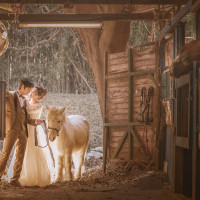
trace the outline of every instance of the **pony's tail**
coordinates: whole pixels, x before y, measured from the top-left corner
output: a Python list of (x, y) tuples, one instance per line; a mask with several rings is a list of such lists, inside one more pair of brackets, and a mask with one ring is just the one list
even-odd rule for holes
[(84, 123), (87, 128), (87, 142), (85, 146), (85, 152), (84, 161), (85, 159), (88, 148), (89, 144), (90, 131), (90, 127), (89, 124), (87, 120), (84, 120)]

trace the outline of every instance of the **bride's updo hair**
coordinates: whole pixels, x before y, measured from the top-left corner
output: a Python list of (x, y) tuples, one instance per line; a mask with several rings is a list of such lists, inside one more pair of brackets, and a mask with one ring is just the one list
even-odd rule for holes
[(34, 87), (37, 89), (38, 97), (39, 95), (39, 100), (45, 99), (44, 98), (47, 94), (48, 93), (47, 89), (39, 85)]

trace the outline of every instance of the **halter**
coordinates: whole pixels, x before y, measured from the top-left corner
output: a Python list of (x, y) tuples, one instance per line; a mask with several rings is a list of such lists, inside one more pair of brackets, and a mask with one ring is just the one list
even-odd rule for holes
[(57, 136), (59, 136), (59, 132), (60, 130), (56, 128), (48, 127), (48, 130), (53, 130), (57, 132)]

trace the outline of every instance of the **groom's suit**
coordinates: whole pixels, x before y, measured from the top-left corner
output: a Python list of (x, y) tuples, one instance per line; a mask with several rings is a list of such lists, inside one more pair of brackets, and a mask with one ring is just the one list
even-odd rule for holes
[(36, 125), (35, 123), (35, 119), (30, 119), (28, 116), (26, 109), (26, 99), (21, 95), (17, 92), (6, 92), (6, 137), (4, 141), (4, 144), (2, 152), (0, 156), (0, 177), (2, 176), (5, 170), (6, 166), (8, 160), (13, 147), (16, 141), (16, 157), (14, 167), (14, 172), (13, 177), (11, 181), (19, 179), (22, 168), (23, 160), (27, 142), (28, 133), (27, 124)]

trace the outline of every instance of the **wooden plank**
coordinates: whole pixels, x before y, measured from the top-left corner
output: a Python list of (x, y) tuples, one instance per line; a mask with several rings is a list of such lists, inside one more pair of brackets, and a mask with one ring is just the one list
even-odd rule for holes
[(128, 103), (124, 104), (123, 102), (121, 103), (113, 104), (111, 101), (109, 104), (108, 111), (114, 111), (116, 108), (116, 111), (120, 111), (119, 112), (123, 110), (124, 108), (124, 110), (128, 110)]
[(181, 9), (172, 19), (169, 26), (169, 24), (168, 24), (165, 26), (163, 30), (159, 33), (157, 37), (156, 36), (154, 41), (156, 42), (159, 41), (164, 38), (164, 36), (174, 28), (177, 24), (190, 10), (192, 6), (192, 0), (189, 0), (187, 4), (182, 8)]
[(133, 136), (129, 127), (128, 134), (128, 143), (129, 155), (129, 159), (132, 160), (133, 158), (133, 144), (134, 140), (133, 142)]
[(108, 95), (108, 99), (110, 100), (118, 98), (121, 98), (128, 97), (128, 92), (124, 91), (126, 92), (121, 91), (123, 92), (110, 92), (109, 90)]
[(140, 89), (141, 89), (143, 85), (145, 87), (149, 86), (153, 86), (154, 84), (152, 80), (148, 77), (144, 78), (141, 77), (141, 78), (138, 77), (134, 79), (134, 84), (135, 88)]
[(113, 60), (126, 57), (128, 58), (128, 53), (126, 52), (120, 52), (116, 53), (108, 54), (108, 60), (112, 60), (113, 58)]
[(152, 54), (146, 54), (138, 56), (139, 55), (134, 54), (133, 61), (136, 62), (146, 60), (150, 61), (154, 61), (154, 65), (155, 63), (155, 52)]
[(117, 87), (115, 88), (108, 88), (108, 93), (116, 93), (121, 92), (128, 93), (128, 88), (126, 87), (118, 87), (120, 88)]
[(154, 51), (155, 53), (155, 47), (151, 46), (151, 47), (145, 49), (139, 50), (134, 50), (134, 56), (139, 56), (149, 54), (153, 54)]
[(155, 64), (146, 66), (141, 66), (137, 65), (139, 66), (134, 66), (134, 72), (137, 71), (146, 71), (147, 69), (147, 71), (151, 70), (155, 70)]
[[(123, 132), (124, 133), (127, 128), (126, 124), (125, 126), (111, 127), (108, 129), (110, 130), (110, 134), (112, 134), (114, 132)], [(122, 135), (123, 135), (123, 134), (122, 133)]]
[(108, 72), (108, 76), (115, 75), (116, 74), (127, 73), (128, 71), (128, 63), (125, 63), (121, 64), (109, 66)]
[(153, 60), (154, 59), (148, 60), (149, 59), (145, 59), (143, 60), (137, 61), (135, 62), (134, 60), (134, 66), (137, 67), (147, 66), (151, 66), (154, 65), (155, 67), (155, 59)]
[(125, 104), (128, 103), (128, 99), (126, 98), (111, 98), (113, 99), (108, 99), (108, 103), (109, 105), (115, 103), (123, 103), (124, 101)]
[(115, 114), (117, 115), (108, 115), (107, 118), (108, 118), (107, 121), (111, 123), (112, 122), (119, 122), (128, 121), (128, 115), (126, 114), (117, 114), (119, 115)]
[(150, 70), (146, 71), (138, 71), (127, 73), (115, 75), (110, 75), (105, 78), (108, 79), (114, 79), (129, 76), (127, 75), (136, 76), (140, 76), (146, 74), (153, 73), (156, 71), (154, 70)]
[[(27, 24), (31, 23), (32, 24), (55, 24), (71, 22), (93, 22), (114, 21), (121, 21), (140, 20), (145, 20), (143, 19), (149, 20), (153, 20), (154, 18), (154, 14), (152, 13), (142, 13), (122, 14), (102, 14), (96, 13), (94, 14), (19, 14), (18, 17), (19, 23)], [(15, 14), (9, 14), (0, 14), (0, 20), (3, 21), (14, 21), (16, 17)]]
[(114, 153), (113, 151), (114, 155), (113, 157), (117, 158), (116, 157), (119, 157), (119, 154), (123, 152), (126, 152), (128, 155), (128, 141), (126, 140), (123, 145), (123, 146), (122, 150), (121, 148), (117, 156), (115, 157), (115, 151), (116, 152), (119, 146), (119, 142), (121, 141), (110, 143), (109, 142), (109, 146), (112, 148), (114, 148)]
[(118, 155), (126, 139), (128, 135), (128, 130), (126, 130), (121, 140), (120, 144), (119, 144), (117, 149), (114, 155), (114, 157), (115, 159)]
[(109, 109), (108, 110), (107, 114), (109, 117), (110, 119), (110, 116), (116, 115), (120, 115), (121, 114), (122, 115), (127, 114), (128, 116), (128, 109), (111, 109), (113, 110)]
[(108, 67), (111, 65), (115, 65), (120, 63), (121, 64), (127, 63), (128, 66), (128, 56), (122, 56), (124, 57), (120, 57), (113, 59), (109, 59), (108, 62)]
[(123, 131), (110, 131), (109, 135), (110, 137), (110, 141), (113, 141), (118, 140), (119, 137), (121, 139), (124, 133), (124, 129)]
[[(140, 126), (144, 125), (144, 123), (138, 122), (134, 121), (136, 122), (130, 122), (132, 123), (126, 122), (119, 122), (109, 123), (105, 123), (104, 126), (112, 127), (123, 126)], [(148, 124), (151, 125), (151, 123)]]
[(139, 144), (140, 144), (140, 139), (138, 135), (138, 133), (137, 135), (135, 130), (131, 128), (130, 131), (130, 132), (134, 138), (135, 141)]
[[(0, 3), (17, 4), (62, 4), (66, 5), (68, 4), (77, 5), (75, 4), (82, 5), (88, 5), (97, 4), (97, 5), (101, 4), (110, 5), (108, 4), (115, 5), (120, 5), (118, 4), (125, 5), (129, 4), (140, 5), (145, 4), (149, 5), (154, 4), (164, 5), (168, 5), (170, 4), (174, 5), (175, 2), (172, 0), (161, 0), (163, 1), (155, 0), (130, 0), (126, 1), (122, 0), (75, 0), (67, 2), (66, 0), (27, 0), (0, 0)], [(179, 0), (178, 3), (183, 4), (184, 4), (188, 1), (186, 0)]]

